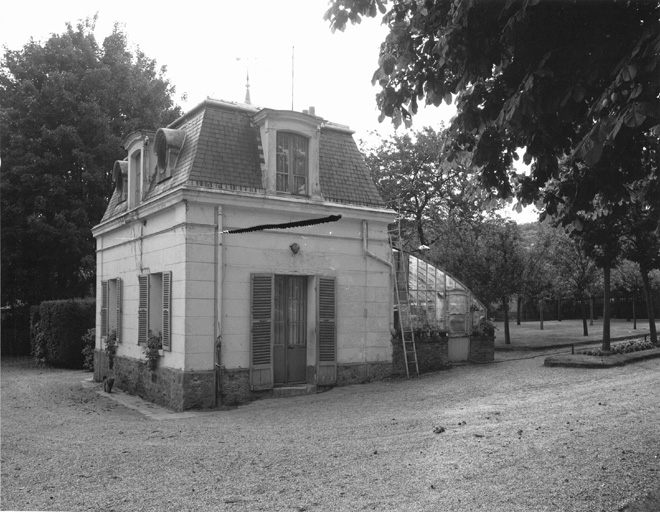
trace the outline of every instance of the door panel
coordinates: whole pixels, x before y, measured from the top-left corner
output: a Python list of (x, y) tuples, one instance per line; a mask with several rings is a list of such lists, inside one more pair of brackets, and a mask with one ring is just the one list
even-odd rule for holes
[(307, 324), (306, 297), (307, 281), (305, 276), (276, 276), (275, 289), (275, 327), (274, 346), (275, 384), (286, 384), (306, 382)]

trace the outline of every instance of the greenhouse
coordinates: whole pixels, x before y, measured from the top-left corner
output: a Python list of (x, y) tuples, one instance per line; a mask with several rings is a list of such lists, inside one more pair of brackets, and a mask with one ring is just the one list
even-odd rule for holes
[[(398, 305), (403, 323), (408, 324), (414, 329), (428, 329), (445, 331), (452, 335), (465, 335), (470, 333), (474, 324), (487, 315), (486, 308), (471, 292), (466, 286), (448, 273), (436, 267), (425, 260), (395, 248), (394, 255), (397, 286), (394, 293), (399, 293), (394, 305)], [(407, 308), (405, 302), (406, 295), (408, 300)], [(407, 316), (405, 309), (410, 309)]]

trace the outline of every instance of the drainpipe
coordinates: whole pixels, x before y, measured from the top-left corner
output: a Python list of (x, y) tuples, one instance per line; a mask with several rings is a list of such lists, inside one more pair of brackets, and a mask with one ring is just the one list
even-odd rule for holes
[(363, 251), (366, 255), (371, 257), (376, 260), (382, 262), (390, 268), (391, 273), (393, 273), (393, 265), (391, 262), (384, 259), (373, 253), (368, 250), (368, 221), (364, 220), (362, 222), (362, 233)]
[(215, 207), (215, 243), (214, 274), (215, 288), (214, 293), (215, 311), (214, 334), (214, 344), (213, 351), (214, 363), (213, 367), (214, 373), (214, 401), (215, 407), (221, 406), (220, 400), (222, 389), (222, 370), (221, 351), (222, 329), (222, 295), (223, 275), (221, 266), (223, 257), (223, 247), (224, 235), (221, 233), (222, 229), (222, 209), (219, 205)]

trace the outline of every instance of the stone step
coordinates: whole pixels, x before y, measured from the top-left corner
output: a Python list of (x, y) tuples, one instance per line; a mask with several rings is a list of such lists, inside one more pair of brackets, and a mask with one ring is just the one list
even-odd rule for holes
[(316, 394), (317, 390), (317, 386), (310, 384), (306, 384), (304, 385), (291, 386), (281, 387), (277, 387), (273, 388), (273, 398), (283, 398)]

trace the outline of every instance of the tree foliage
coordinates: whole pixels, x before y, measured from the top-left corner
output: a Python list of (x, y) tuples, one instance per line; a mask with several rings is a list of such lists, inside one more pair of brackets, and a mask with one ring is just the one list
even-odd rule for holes
[(443, 235), (443, 225), (460, 218), (461, 222), (475, 222), (488, 216), (488, 212), (498, 203), (487, 198), (485, 191), (476, 186), (474, 172), (470, 167), (470, 155), (464, 153), (448, 162), (444, 149), (450, 140), (446, 129), (437, 132), (429, 126), (420, 131), (399, 134), (383, 139), (377, 146), (367, 147), (363, 144), (362, 149), (373, 180), (389, 207), (397, 211), (404, 227), (412, 227), (406, 237), (409, 244), (430, 246)]
[(168, 123), (180, 115), (180, 110), (173, 102), (174, 88), (165, 77), (165, 67), (158, 69), (155, 61), (129, 48), (127, 37), (118, 27), (99, 46), (93, 34), (94, 20), (86, 20), (58, 35), (53, 35), (43, 43), (30, 40), (20, 51), (5, 49), (0, 74), (0, 132), (2, 156), (2, 304), (33, 304), (46, 299), (78, 297), (88, 293), (95, 276), (95, 247), (90, 228), (101, 220), (111, 191), (111, 171), (114, 160), (123, 158), (122, 137), (138, 128), (155, 128)]
[[(474, 145), (474, 164), (481, 167), (483, 180), (505, 198), (515, 192), (525, 204), (538, 200), (547, 181), (557, 177), (559, 157), (566, 155), (590, 167), (608, 158), (613, 168), (628, 155), (639, 155), (640, 134), (657, 133), (660, 116), (657, 97), (660, 92), (660, 8), (654, 0), (607, 0), (583, 2), (559, 2), (552, 0), (335, 0), (325, 15), (333, 29), (343, 30), (348, 22), (358, 23), (362, 16), (376, 17), (380, 11), (389, 32), (382, 46), (373, 81), (381, 87), (376, 99), (382, 118), (390, 116), (395, 124), (411, 121), (420, 101), (436, 105), (457, 101), (458, 114), (453, 123), (460, 149)], [(526, 148), (523, 160), (532, 166), (530, 176), (519, 176), (510, 170), (518, 148)]]
[[(455, 149), (473, 151), (473, 164), (480, 168), (482, 183), (501, 197), (516, 195), (523, 204), (536, 203), (537, 208), (585, 239), (587, 249), (604, 269), (604, 343), (609, 344), (609, 272), (620, 254), (613, 230), (637, 201), (636, 191), (644, 191), (643, 203), (660, 202), (656, 187), (646, 182), (658, 182), (657, 147), (660, 130), (660, 3), (650, 0), (606, 0), (563, 2), (552, 0), (335, 0), (325, 14), (333, 29), (343, 30), (348, 22), (359, 23), (361, 16), (377, 17), (379, 10), (390, 31), (382, 45), (373, 81), (381, 87), (376, 99), (382, 118), (390, 116), (395, 124), (409, 123), (422, 99), (428, 104), (457, 101), (458, 114), (453, 122)], [(518, 174), (511, 168), (518, 148), (525, 148), (524, 163), (531, 165), (529, 174)], [(657, 232), (660, 220), (657, 215), (649, 222)]]

